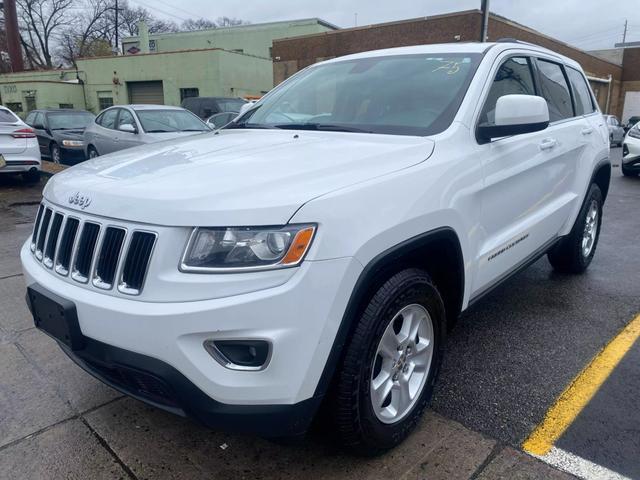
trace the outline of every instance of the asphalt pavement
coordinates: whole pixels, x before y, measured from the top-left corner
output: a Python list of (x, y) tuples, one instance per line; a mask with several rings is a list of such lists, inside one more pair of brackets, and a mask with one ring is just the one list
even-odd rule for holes
[[(17, 256), (20, 245), (30, 233), (42, 186), (24, 187), (19, 180), (0, 177), (0, 478), (386, 478), (573, 478), (519, 451), (521, 443), (540, 422), (563, 390), (617, 332), (640, 312), (640, 215), (640, 179), (623, 178), (615, 167), (599, 244), (593, 264), (584, 276), (555, 275), (545, 257), (508, 282), (463, 315), (447, 339), (447, 353), (432, 406), (416, 432), (400, 447), (377, 459), (354, 458), (343, 454), (317, 433), (294, 445), (279, 445), (257, 438), (215, 432), (123, 396), (89, 377), (62, 354), (53, 341), (35, 329), (24, 303), (24, 285)], [(640, 345), (635, 345), (556, 445), (629, 478), (640, 478), (640, 408)], [(619, 163), (620, 148), (612, 151), (613, 163)]]

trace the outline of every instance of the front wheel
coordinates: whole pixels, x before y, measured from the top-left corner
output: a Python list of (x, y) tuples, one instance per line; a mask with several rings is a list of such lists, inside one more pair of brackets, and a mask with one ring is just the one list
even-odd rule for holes
[(548, 254), (548, 258), (555, 270), (565, 273), (582, 273), (587, 269), (594, 256), (599, 238), (602, 216), (603, 197), (600, 188), (595, 184), (591, 184), (586, 200), (569, 235), (561, 240)]
[(92, 159), (98, 157), (99, 155), (97, 151), (94, 146), (89, 146), (88, 151), (88, 155), (89, 159)]
[(52, 143), (50, 147), (50, 154), (51, 158), (54, 163), (59, 164), (61, 163), (61, 151), (59, 146), (55, 143)]
[(392, 276), (375, 293), (358, 320), (354, 331), (348, 343), (338, 375), (336, 390), (334, 394), (332, 414), (343, 445), (357, 453), (365, 455), (379, 454), (401, 443), (413, 430), (430, 400), (443, 354), (443, 345), (446, 328), (444, 304), (437, 289), (426, 272), (418, 269), (407, 269)]

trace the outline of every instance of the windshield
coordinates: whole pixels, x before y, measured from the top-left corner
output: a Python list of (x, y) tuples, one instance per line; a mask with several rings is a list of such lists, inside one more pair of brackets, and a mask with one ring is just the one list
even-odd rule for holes
[(95, 117), (94, 115), (88, 112), (62, 112), (58, 113), (52, 113), (46, 114), (50, 130), (73, 129), (84, 129)]
[(184, 131), (210, 131), (206, 124), (193, 114), (185, 110), (136, 110), (140, 122), (145, 132), (150, 133), (158, 133)]
[(343, 61), (312, 67), (286, 82), (235, 123), (230, 124), (229, 128), (277, 128), (343, 131), (408, 135), (431, 135), (445, 130), (453, 119), (479, 62), (481, 54), (434, 54), (386, 56)]

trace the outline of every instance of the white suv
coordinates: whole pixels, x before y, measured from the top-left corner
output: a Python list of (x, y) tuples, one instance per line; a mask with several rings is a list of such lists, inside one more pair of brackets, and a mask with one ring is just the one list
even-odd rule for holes
[(343, 443), (357, 452), (376, 453), (395, 446), (408, 435), (429, 402), (442, 358), (445, 334), (458, 315), (503, 280), (546, 253), (557, 271), (580, 273), (587, 268), (595, 252), (610, 175), (608, 131), (579, 64), (535, 45), (501, 42), (494, 44), (446, 44), (392, 49), (349, 56), (313, 65), (284, 82), (222, 131), (132, 149), (86, 162), (55, 176), (46, 187), (33, 234), (20, 252), (28, 288), (28, 301), (37, 326), (55, 338), (67, 354), (90, 373), (123, 392), (164, 409), (195, 418), (211, 427), (273, 436), (304, 433), (323, 402)]

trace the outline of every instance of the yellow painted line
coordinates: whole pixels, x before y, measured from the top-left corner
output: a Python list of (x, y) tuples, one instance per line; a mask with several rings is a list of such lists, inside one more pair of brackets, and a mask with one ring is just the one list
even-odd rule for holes
[(546, 414), (544, 419), (532, 432), (522, 445), (524, 451), (531, 454), (541, 456), (547, 454), (551, 449), (556, 441), (569, 426), (588, 403), (634, 343), (640, 336), (640, 315), (638, 315), (617, 334), (592, 360), (562, 393)]

